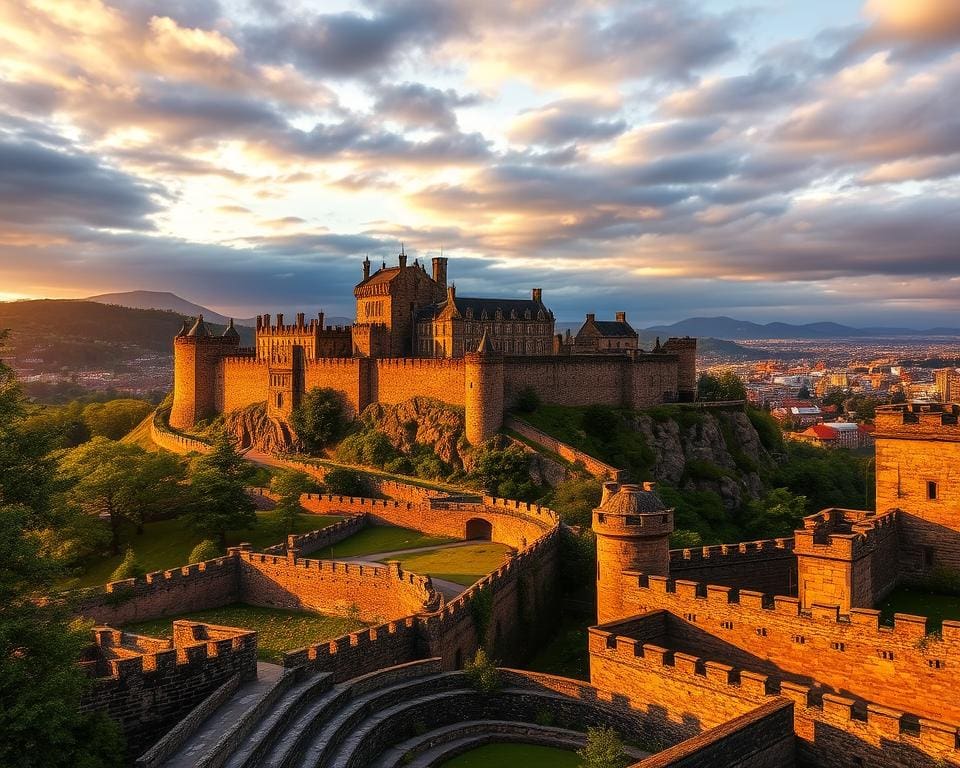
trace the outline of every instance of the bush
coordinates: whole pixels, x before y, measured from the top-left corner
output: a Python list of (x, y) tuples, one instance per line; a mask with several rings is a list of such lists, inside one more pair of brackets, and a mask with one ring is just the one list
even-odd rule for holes
[(484, 649), (480, 648), (476, 652), (474, 659), (467, 662), (464, 668), (465, 675), (473, 688), (482, 693), (491, 693), (499, 688), (499, 672), (495, 662), (488, 657)]
[(111, 575), (110, 580), (115, 581), (139, 577), (145, 575), (145, 569), (138, 560), (135, 553), (132, 548), (128, 548), (122, 561)]
[(604, 440), (610, 439), (618, 430), (619, 422), (617, 415), (612, 408), (600, 405), (590, 405), (584, 411), (581, 423), (582, 429), (589, 435)]
[(600, 482), (593, 477), (574, 477), (565, 480), (557, 485), (545, 501), (545, 505), (557, 512), (565, 524), (589, 527), (592, 522), (592, 510), (599, 506), (602, 491)]
[[(473, 468), (469, 474), (469, 479), (480, 486), (486, 493), (503, 495), (500, 490), (522, 491), (528, 495), (533, 488), (529, 473), (529, 458), (520, 447), (512, 445), (504, 449), (497, 449), (491, 446), (483, 446), (476, 452)], [(522, 498), (515, 495), (510, 498)]]
[(330, 388), (315, 388), (304, 394), (300, 404), (291, 412), (290, 423), (306, 447), (311, 450), (320, 450), (331, 444), (342, 434), (346, 421), (344, 400), (342, 393)]
[(704, 372), (700, 374), (697, 384), (697, 396), (699, 400), (712, 402), (721, 401), (733, 401), (746, 400), (746, 389), (741, 378), (731, 371), (725, 371), (717, 375)]
[(591, 728), (587, 729), (587, 741), (585, 747), (577, 752), (583, 761), (582, 768), (625, 768), (629, 761), (626, 756), (623, 743), (618, 734), (612, 728), (604, 727)]
[(365, 495), (365, 489), (359, 473), (344, 469), (337, 468), (330, 471), (325, 477), (324, 482), (328, 493), (335, 495), (359, 497)]
[(669, 545), (671, 549), (676, 549), (697, 548), (703, 546), (703, 539), (700, 533), (694, 531), (683, 529), (679, 529), (673, 531), (670, 535)]
[(528, 387), (518, 393), (516, 406), (517, 410), (523, 413), (531, 413), (537, 410), (541, 404), (541, 399), (532, 388)]
[(192, 549), (188, 559), (188, 563), (198, 563), (213, 559), (221, 556), (222, 552), (216, 542), (210, 539), (205, 539), (200, 542)]

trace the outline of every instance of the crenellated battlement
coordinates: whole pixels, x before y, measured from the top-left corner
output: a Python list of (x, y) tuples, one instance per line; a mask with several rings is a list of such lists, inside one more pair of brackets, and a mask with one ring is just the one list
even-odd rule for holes
[(797, 555), (811, 555), (849, 560), (853, 560), (866, 556), (875, 550), (885, 538), (896, 535), (898, 510), (890, 510), (880, 513), (865, 511), (831, 508), (803, 518), (804, 528), (795, 532), (795, 551)]
[(777, 538), (730, 544), (713, 545), (696, 548), (689, 548), (670, 550), (671, 567), (675, 565), (695, 564), (707, 561), (719, 564), (746, 559), (753, 560), (766, 555), (780, 556), (792, 552), (794, 548), (794, 538)]
[(422, 370), (428, 371), (443, 370), (450, 370), (459, 371), (464, 369), (464, 359), (452, 358), (425, 358), (405, 357), (403, 358), (379, 358), (375, 361), (378, 368), (385, 369)]
[(267, 360), (258, 358), (255, 354), (244, 354), (242, 355), (226, 355), (220, 358), (219, 362), (221, 366), (261, 366), (265, 367), (269, 364)]
[(906, 404), (882, 406), (877, 408), (875, 416), (875, 437), (879, 438), (960, 441), (960, 403), (908, 403)]
[[(700, 696), (704, 690), (730, 699), (744, 701), (745, 708), (779, 697), (794, 701), (798, 736), (808, 732), (798, 724), (805, 721), (824, 722), (831, 727), (850, 731), (872, 743), (881, 744), (890, 739), (902, 739), (922, 747), (925, 752), (942, 757), (952, 757), (960, 754), (957, 727), (938, 720), (920, 717), (864, 699), (853, 699), (826, 691), (822, 686), (802, 684), (777, 675), (753, 671), (629, 636), (631, 629), (612, 623), (589, 628), (589, 647), (591, 658), (610, 663), (628, 680), (632, 670), (641, 675), (650, 674), (669, 682), (671, 690), (688, 689), (691, 696)], [(641, 625), (646, 621), (666, 624), (669, 617), (666, 611), (653, 611), (634, 618), (631, 623)], [(642, 697), (644, 689), (637, 687), (636, 695)]]

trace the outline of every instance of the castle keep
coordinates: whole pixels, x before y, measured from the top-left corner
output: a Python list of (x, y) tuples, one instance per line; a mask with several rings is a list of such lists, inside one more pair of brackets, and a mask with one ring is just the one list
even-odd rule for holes
[(170, 416), (171, 427), (187, 430), (203, 419), (265, 401), (269, 417), (285, 421), (304, 393), (315, 387), (338, 389), (355, 414), (373, 402), (397, 403), (425, 395), (465, 409), (467, 439), (476, 445), (499, 431), (505, 412), (525, 389), (534, 391), (544, 403), (570, 405), (604, 404), (621, 407), (643, 407), (667, 402), (693, 400), (696, 386), (696, 339), (671, 339), (650, 353), (632, 346), (586, 348), (586, 354), (555, 354), (554, 315), (544, 304), (541, 289), (533, 289), (529, 299), (474, 298), (458, 296), (454, 285), (447, 284), (447, 258), (434, 258), (430, 275), (418, 261), (410, 265), (402, 252), (397, 265), (372, 272), (369, 260), (363, 263), (363, 280), (355, 287), (356, 318), (351, 327), (325, 326), (323, 313), (309, 321), (300, 313), (292, 324), (285, 324), (283, 315), (257, 317), (254, 348), (244, 349), (232, 322), (222, 336), (214, 336), (201, 318), (178, 334), (174, 343), (174, 401)]

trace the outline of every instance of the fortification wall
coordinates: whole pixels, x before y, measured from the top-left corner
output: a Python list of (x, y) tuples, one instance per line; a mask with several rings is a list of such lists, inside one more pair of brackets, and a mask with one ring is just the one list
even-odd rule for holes
[(100, 624), (117, 626), (123, 624), (223, 606), (240, 600), (239, 567), (235, 557), (228, 556), (169, 570), (149, 573), (142, 577), (107, 583), (102, 587), (88, 589), (79, 595), (75, 612)]
[[(173, 625), (173, 641), (159, 641), (127, 635), (118, 630), (99, 628), (94, 630), (101, 674), (81, 699), (82, 711), (102, 711), (119, 724), (127, 740), (127, 752), (132, 757), (141, 754), (208, 695), (236, 675), (247, 681), (256, 677), (257, 633), (238, 629), (177, 620)], [(153, 649), (144, 653), (129, 650), (126, 646), (144, 645), (147, 640)]]
[(331, 546), (357, 533), (367, 526), (368, 519), (366, 514), (358, 514), (319, 529), (302, 534), (289, 534), (286, 541), (263, 549), (263, 554), (285, 556), (288, 551), (293, 551), (300, 557), (319, 551)]
[(797, 570), (793, 538), (781, 538), (741, 543), (671, 550), (669, 572), (675, 578), (739, 588), (749, 588), (781, 595), (795, 595), (797, 588)]
[(837, 607), (813, 606), (809, 612), (800, 610), (799, 599), (661, 577), (629, 573), (624, 574), (624, 604), (629, 615), (661, 609), (670, 612), (669, 632), (678, 649), (803, 684), (817, 683), (849, 696), (933, 718), (960, 723), (960, 702), (953, 693), (960, 683), (960, 622), (944, 621), (941, 637), (927, 634), (926, 618), (896, 614), (893, 628), (880, 626), (879, 611), (853, 608), (847, 616), (841, 616)]
[(527, 389), (533, 390), (544, 403), (559, 405), (576, 406), (595, 404), (615, 406), (625, 405), (628, 401), (630, 373), (629, 368), (631, 364), (628, 358), (617, 356), (577, 356), (522, 357), (504, 357), (504, 408), (514, 407), (520, 393)]
[(427, 610), (435, 609), (440, 598), (438, 593), (434, 592), (429, 578), (401, 570), (397, 561), (380, 566), (299, 558), (292, 551), (282, 556), (245, 551), (240, 553), (240, 584), (244, 603), (261, 606), (313, 611), (342, 616), (358, 616), (361, 620), (376, 622), (391, 621)]
[[(626, 694), (624, 704), (661, 715), (664, 730), (674, 738), (696, 736), (695, 741), (680, 745), (685, 748), (703, 745), (712, 728), (729, 726), (731, 722), (770, 702), (788, 700), (793, 703), (793, 728), (799, 739), (800, 764), (836, 768), (922, 766), (933, 768), (940, 759), (958, 759), (957, 728), (940, 721), (920, 719), (872, 702), (856, 701), (818, 688), (714, 660), (715, 656), (689, 653), (676, 647), (675, 624), (669, 614), (658, 610), (630, 620), (634, 623), (650, 621), (658, 632), (666, 618), (668, 626), (667, 641), (669, 648), (634, 638), (632, 628), (623, 629), (615, 623), (590, 629), (591, 683), (614, 696)], [(654, 768), (672, 764), (666, 759), (682, 751), (678, 749), (649, 758), (634, 768)], [(682, 762), (677, 765), (727, 765), (723, 760), (717, 763)], [(691, 760), (709, 754), (687, 749)]]
[(629, 368), (630, 381), (629, 398), (627, 404), (635, 408), (649, 407), (678, 399), (678, 377), (679, 357), (672, 355), (650, 355), (638, 357)]
[(304, 364), (304, 387), (306, 392), (315, 387), (335, 389), (343, 393), (349, 407), (353, 413), (358, 413), (371, 402), (367, 380), (369, 361), (356, 358), (325, 358), (327, 359), (307, 360)]
[(211, 449), (210, 445), (199, 440), (175, 433), (166, 427), (162, 422), (163, 414), (158, 410), (154, 414), (150, 424), (150, 436), (152, 441), (160, 447), (178, 454), (193, 452), (200, 453), (208, 453)]
[(601, 461), (567, 444), (562, 442), (522, 420), (514, 416), (507, 416), (504, 420), (504, 426), (526, 438), (555, 453), (564, 459), (572, 463), (581, 463), (587, 471), (596, 478), (620, 481), (625, 472)]
[(416, 396), (430, 397), (452, 405), (463, 406), (465, 385), (464, 363), (462, 359), (430, 359), (412, 358), (384, 359), (371, 360), (370, 375), (370, 401), (396, 405)]
[(267, 361), (250, 356), (233, 356), (220, 359), (217, 368), (216, 409), (218, 413), (228, 413), (267, 400), (269, 387), (269, 370)]

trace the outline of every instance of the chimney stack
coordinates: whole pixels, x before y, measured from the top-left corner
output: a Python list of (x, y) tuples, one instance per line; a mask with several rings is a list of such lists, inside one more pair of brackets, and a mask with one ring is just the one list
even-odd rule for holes
[(368, 257), (365, 257), (363, 264), (363, 280), (365, 281), (369, 279), (370, 275), (370, 269), (371, 265), (370, 261)]
[(298, 328), (303, 328), (305, 324), (305, 314), (301, 312), (296, 314), (297, 324)]
[(324, 328), (325, 313), (321, 310), (318, 314), (318, 324), (321, 330), (325, 329)]
[(278, 330), (282, 329), (283, 325), (283, 321), (284, 317), (282, 313), (277, 313), (276, 318), (276, 325)]
[(447, 257), (434, 257), (432, 260), (432, 278), (439, 286), (445, 289), (447, 281)]
[(595, 320), (595, 314), (593, 313), (590, 313), (586, 314), (586, 321), (589, 322), (594, 322)]
[(626, 315), (625, 311), (619, 311), (617, 312), (616, 313), (616, 321), (621, 322), (626, 322)]
[(403, 244), (402, 244), (400, 253), (398, 258), (399, 260), (399, 265), (401, 269), (406, 268), (407, 258), (404, 249)]
[(532, 300), (541, 304), (542, 300), (542, 288), (532, 288)]

